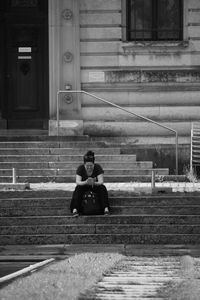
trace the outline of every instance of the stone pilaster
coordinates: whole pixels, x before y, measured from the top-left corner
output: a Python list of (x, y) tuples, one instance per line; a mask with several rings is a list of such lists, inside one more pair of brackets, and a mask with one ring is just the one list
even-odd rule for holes
[[(49, 82), (50, 91), (49, 89), (50, 98), (49, 103), (50, 110), (49, 133), (50, 135), (55, 134), (57, 125), (56, 119), (57, 111), (57, 91), (67, 89), (80, 90), (80, 48), (79, 25), (79, 0), (49, 0), (49, 75), (50, 73)], [(62, 122), (60, 123), (61, 129), (60, 133), (63, 135), (73, 135), (82, 134), (81, 108), (80, 95), (76, 94), (62, 94), (59, 95), (59, 117)], [(75, 132), (72, 128), (76, 128)]]

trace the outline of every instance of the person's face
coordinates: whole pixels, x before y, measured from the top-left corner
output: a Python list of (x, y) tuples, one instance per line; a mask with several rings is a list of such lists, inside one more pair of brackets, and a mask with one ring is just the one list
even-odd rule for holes
[(94, 167), (94, 163), (90, 162), (86, 162), (85, 165), (85, 169), (86, 167), (87, 174), (91, 175), (93, 171)]

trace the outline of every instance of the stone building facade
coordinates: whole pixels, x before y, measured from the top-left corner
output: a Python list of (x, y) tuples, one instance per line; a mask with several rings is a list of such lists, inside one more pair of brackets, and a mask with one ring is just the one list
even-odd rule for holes
[[(0, 6), (1, 80), (1, 116), (0, 125), (1, 129), (24, 128), (41, 128), (47, 130), (51, 136), (57, 133), (57, 97), (59, 101), (60, 135), (80, 135), (84, 134), (96, 137), (126, 137), (126, 140), (138, 144), (174, 144), (174, 135), (169, 131), (111, 106), (87, 95), (71, 93), (57, 95), (58, 90), (83, 90), (116, 104), (137, 114), (153, 120), (178, 131), (180, 144), (190, 145), (190, 137), (191, 123), (199, 120), (200, 110), (200, 0), (177, 0), (180, 20), (179, 25), (181, 34), (175, 39), (173, 35), (167, 39), (146, 37), (143, 31), (144, 38), (128, 38), (128, 32), (130, 25), (130, 8), (137, 23), (137, 18), (131, 5), (137, 5), (137, 1), (119, 0), (11, 0), (1, 2)], [(156, 5), (164, 1), (151, 0), (146, 2)], [(168, 4), (173, 5), (174, 1), (169, 0)]]

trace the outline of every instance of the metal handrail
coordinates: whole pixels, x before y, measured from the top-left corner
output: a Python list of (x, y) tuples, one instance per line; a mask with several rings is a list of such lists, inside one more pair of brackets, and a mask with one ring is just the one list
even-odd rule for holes
[(193, 129), (194, 126), (192, 122), (191, 134), (191, 138), (190, 151), (190, 171), (192, 174), (193, 168), (193, 159), (192, 155), (193, 145), (193, 131), (194, 127)]
[(59, 134), (59, 126), (60, 122), (59, 117), (59, 108), (60, 110), (59, 103), (59, 94), (64, 93), (75, 93), (84, 94), (94, 98), (100, 101), (108, 104), (119, 109), (137, 117), (147, 121), (156, 125), (172, 132), (175, 134), (175, 139), (176, 165), (175, 169), (176, 173), (177, 176), (178, 174), (178, 132), (175, 130), (167, 126), (161, 124), (155, 121), (148, 118), (132, 112), (120, 106), (102, 98), (95, 95), (82, 90), (59, 90), (57, 93), (57, 137)]

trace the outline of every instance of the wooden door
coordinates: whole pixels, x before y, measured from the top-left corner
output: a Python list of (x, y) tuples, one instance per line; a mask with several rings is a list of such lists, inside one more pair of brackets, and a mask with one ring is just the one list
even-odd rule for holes
[[(25, 1), (13, 1), (13, 3), (19, 4), (10, 8), (6, 15), (6, 64), (7, 94), (7, 100), (4, 107), (8, 126), (8, 128), (41, 128), (46, 129), (48, 117), (48, 52), (47, 23), (46, 12), (40, 12), (39, 2), (44, 1), (45, 0), (39, 1), (31, 1), (24, 7)], [(28, 6), (31, 2), (33, 6)], [(19, 5), (21, 2), (22, 6)]]

